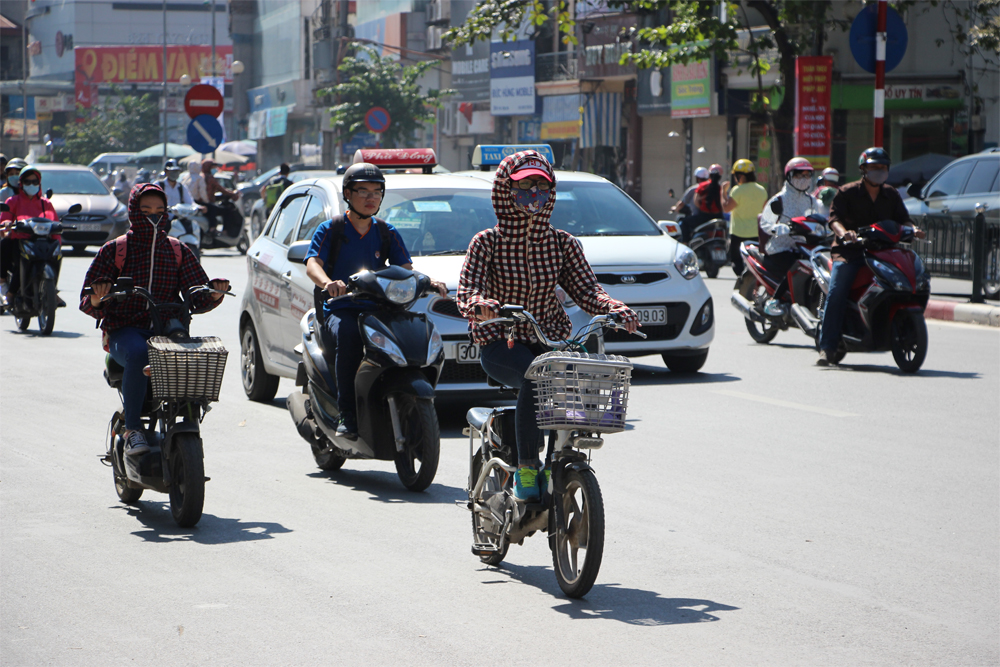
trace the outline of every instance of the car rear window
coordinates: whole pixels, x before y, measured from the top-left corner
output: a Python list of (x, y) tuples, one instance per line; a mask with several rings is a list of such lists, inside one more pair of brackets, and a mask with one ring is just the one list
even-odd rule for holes
[(54, 171), (40, 169), (42, 176), (42, 186), (44, 190), (50, 189), (56, 194), (109, 195), (109, 190), (97, 176), (91, 170)]
[(976, 194), (989, 192), (1000, 171), (1000, 158), (988, 158), (977, 161), (974, 167), (964, 190), (964, 194)]

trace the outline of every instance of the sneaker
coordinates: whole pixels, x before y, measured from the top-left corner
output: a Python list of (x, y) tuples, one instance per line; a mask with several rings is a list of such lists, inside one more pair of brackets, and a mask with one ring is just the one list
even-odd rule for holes
[(351, 420), (342, 416), (336, 432), (337, 436), (353, 441), (357, 440), (358, 436), (356, 424)]
[(533, 468), (518, 468), (514, 476), (514, 497), (517, 502), (537, 502), (539, 499), (539, 488), (537, 482), (538, 471)]
[(815, 365), (824, 367), (836, 365), (836, 363), (833, 359), (833, 354), (832, 354), (825, 350), (820, 350), (819, 355)]
[(537, 478), (537, 485), (540, 491), (544, 489), (546, 494), (551, 495), (551, 470), (544, 466), (539, 472)]
[(783, 317), (786, 313), (786, 306), (776, 299), (772, 298), (765, 303), (763, 310), (765, 314), (770, 317)]
[(149, 452), (150, 448), (143, 434), (139, 431), (130, 431), (125, 438), (125, 456), (140, 456)]

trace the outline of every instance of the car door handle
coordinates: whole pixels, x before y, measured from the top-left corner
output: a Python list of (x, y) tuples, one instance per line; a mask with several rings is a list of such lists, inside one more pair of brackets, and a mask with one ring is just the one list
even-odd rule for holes
[(944, 213), (949, 213), (949, 207), (945, 206), (941, 208), (941, 212)]
[(282, 279), (287, 282), (291, 282), (291, 278), (292, 274), (291, 270), (290, 270), (280, 275)]

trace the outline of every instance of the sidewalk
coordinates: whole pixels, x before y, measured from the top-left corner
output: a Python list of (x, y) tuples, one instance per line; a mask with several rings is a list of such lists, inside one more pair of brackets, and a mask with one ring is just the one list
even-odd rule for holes
[(975, 304), (969, 303), (972, 287), (972, 281), (936, 277), (931, 279), (932, 294), (925, 311), (925, 318), (969, 323), (1000, 327), (1000, 302), (988, 301), (984, 304)]

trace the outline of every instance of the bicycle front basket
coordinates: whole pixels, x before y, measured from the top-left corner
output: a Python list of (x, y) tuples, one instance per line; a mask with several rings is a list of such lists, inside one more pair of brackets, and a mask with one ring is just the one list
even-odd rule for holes
[(148, 346), (153, 394), (156, 399), (173, 400), (217, 401), (219, 394), (228, 353), (218, 337), (192, 338), (184, 342), (177, 342), (162, 336), (149, 339)]
[(540, 429), (572, 430), (612, 433), (624, 431), (632, 365), (626, 357), (615, 355), (595, 355), (577, 352), (553, 351), (536, 357), (524, 377), (534, 380), (536, 400), (536, 418)]

